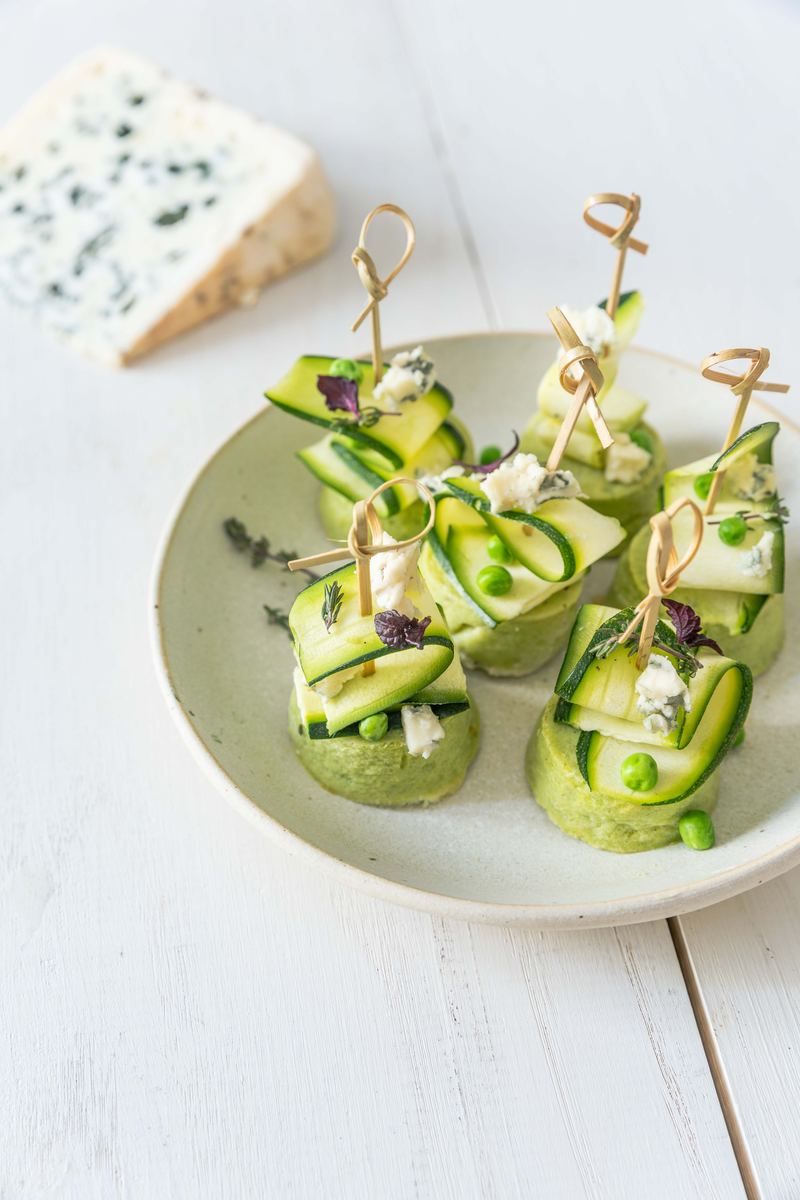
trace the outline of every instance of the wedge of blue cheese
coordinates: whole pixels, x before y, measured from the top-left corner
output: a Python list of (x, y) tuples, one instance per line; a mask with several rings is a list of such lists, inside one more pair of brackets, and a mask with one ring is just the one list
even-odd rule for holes
[(111, 365), (122, 365), (232, 305), (254, 303), (264, 285), (324, 251), (332, 240), (335, 223), (334, 198), (315, 151), (296, 138), (171, 77), (137, 54), (101, 47), (76, 62), (48, 85), (0, 132), (0, 293), (74, 348)]

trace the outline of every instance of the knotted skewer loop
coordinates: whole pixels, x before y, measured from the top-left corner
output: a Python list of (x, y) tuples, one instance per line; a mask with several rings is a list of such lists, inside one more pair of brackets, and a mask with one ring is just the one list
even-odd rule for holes
[[(678, 585), (681, 574), (696, 555), (702, 541), (704, 529), (703, 517), (698, 506), (688, 497), (681, 497), (673, 502), (670, 506), (650, 519), (652, 533), (647, 554), (646, 571), (649, 593), (636, 608), (634, 618), (617, 640), (621, 644), (627, 640), (641, 622), (642, 626), (640, 634), (636, 665), (640, 671), (646, 667), (649, 659), (662, 599), (672, 593)], [(692, 539), (682, 561), (678, 561), (673, 539), (672, 520), (682, 508), (687, 506), (691, 508), (694, 519)]]
[[(370, 296), (370, 300), (350, 329), (355, 332), (367, 316), (371, 314), (372, 324), (374, 382), (378, 383), (382, 377), (383, 369), (379, 309), (379, 303), (388, 295), (388, 286), (407, 262), (415, 246), (415, 231), (413, 223), (404, 210), (393, 204), (386, 203), (378, 206), (369, 213), (363, 222), (358, 245), (352, 255), (352, 260), (358, 271), (360, 280)], [(366, 249), (365, 242), (367, 231), (373, 218), (384, 212), (390, 212), (399, 216), (403, 222), (407, 235), (406, 249), (399, 262), (386, 278), (381, 281), (374, 261)]]
[[(704, 359), (701, 365), (701, 371), (704, 377), (712, 381), (729, 385), (734, 395), (742, 395), (745, 390), (756, 390), (785, 393), (790, 390), (790, 385), (759, 381), (760, 377), (770, 364), (770, 351), (766, 348), (760, 347), (756, 349), (737, 348), (715, 353)], [(717, 371), (712, 368), (723, 362), (744, 359), (752, 360), (752, 365), (741, 376), (725, 370)]]
[[(611, 245), (620, 250), (624, 246), (643, 254), (647, 252), (649, 245), (632, 238), (631, 233), (639, 219), (641, 204), (641, 197), (633, 192), (629, 197), (616, 193), (602, 193), (592, 195), (585, 201), (583, 211), (584, 219), (588, 225), (608, 238)], [(616, 205), (626, 210), (626, 214), (621, 224), (616, 229), (590, 215), (590, 210), (594, 207), (607, 204)]]
[[(584, 203), (583, 216), (587, 224), (607, 237), (610, 243), (618, 252), (610, 292), (606, 304), (606, 312), (612, 320), (616, 313), (619, 301), (623, 271), (627, 250), (632, 249), (642, 254), (647, 254), (648, 245), (633, 238), (631, 234), (640, 217), (641, 197), (633, 192), (629, 197), (614, 193), (601, 193), (590, 196)], [(625, 216), (622, 222), (616, 229), (591, 215), (590, 210), (596, 206), (610, 204), (618, 206), (625, 210)]]
[(579, 343), (575, 348), (568, 351), (559, 359), (559, 382), (563, 389), (574, 395), (579, 387), (580, 380), (573, 377), (569, 372), (571, 367), (576, 363), (580, 364), (584, 375), (589, 377), (593, 386), (593, 394), (597, 394), (602, 389), (604, 378), (598, 364), (596, 353), (588, 347)]
[[(739, 436), (751, 395), (753, 390), (787, 393), (790, 385), (763, 382), (760, 378), (769, 365), (770, 353), (768, 349), (760, 347), (756, 349), (734, 348), (712, 354), (702, 361), (701, 370), (704, 377), (712, 381), (728, 385), (738, 401), (721, 452), (725, 452)], [(713, 514), (722, 489), (726, 472), (722, 470), (714, 472), (714, 478), (706, 502), (705, 512), (707, 516)], [(740, 374), (715, 369), (719, 364), (735, 360), (750, 360), (750, 367)]]
[[(573, 395), (573, 400), (567, 412), (546, 464), (548, 471), (557, 470), (585, 404), (602, 446), (607, 449), (614, 441), (595, 398), (604, 385), (604, 378), (594, 351), (582, 344), (571, 324), (558, 307), (553, 307), (547, 314), (565, 352), (559, 362), (560, 381), (562, 387)], [(574, 363), (581, 363), (582, 378), (576, 382), (567, 372)]]
[[(374, 490), (366, 500), (355, 502), (353, 510), (353, 520), (347, 539), (347, 545), (321, 554), (298, 560), (292, 560), (287, 564), (290, 571), (322, 565), (348, 558), (355, 558), (356, 568), (360, 616), (369, 616), (372, 611), (372, 589), (370, 563), (371, 556), (391, 550), (404, 549), (422, 540), (432, 530), (435, 518), (436, 503), (430, 490), (418, 480), (400, 477), (388, 480)], [(388, 546), (383, 545), (383, 529), (374, 505), (375, 500), (385, 489), (405, 482), (415, 487), (429, 507), (429, 519), (423, 530), (414, 536)], [(363, 675), (368, 676), (375, 672), (375, 664), (371, 659), (363, 666)], [(371, 533), (372, 542), (368, 541)]]
[[(373, 491), (366, 500), (355, 502), (353, 520), (346, 545), (309, 557), (291, 561), (287, 564), (290, 571), (294, 571), (326, 564), (353, 557), (357, 564), (368, 564), (369, 557), (391, 550), (403, 549), (423, 540), (434, 526), (436, 503), (430, 490), (419, 480), (402, 477), (396, 477), (386, 481)], [(429, 507), (429, 519), (423, 530), (412, 537), (387, 546), (382, 544), (383, 529), (374, 505), (375, 499), (388, 488), (400, 484), (408, 484), (415, 487)], [(360, 615), (369, 615), (371, 608), (371, 592), (366, 607)], [(368, 541), (367, 526), (372, 536), (372, 543)]]

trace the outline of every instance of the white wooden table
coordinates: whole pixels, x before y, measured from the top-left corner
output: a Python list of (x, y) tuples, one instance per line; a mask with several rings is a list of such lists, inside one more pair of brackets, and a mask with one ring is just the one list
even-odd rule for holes
[(769, 344), (776, 378), (800, 383), (797, 359), (800, 16), (787, 0), (677, 0), (668, 7), (449, 0), (0, 0), (0, 120), (72, 55), (102, 40), (125, 44), (315, 143), (341, 198), (341, 232), (334, 254), (267, 292), (255, 310), (234, 314), (166, 348), (130, 372), (112, 373), (70, 356), (4, 308), (0, 314), (0, 498), (3, 536), (0, 875), (0, 1198), (346, 1198), (644, 1200), (800, 1197), (800, 871), (681, 921), (575, 934), (538, 934), (445, 923), (348, 892), (292, 861), (242, 823), (201, 776), (169, 721), (150, 666), (145, 609), (148, 572), (160, 529), (183, 483), (228, 433), (261, 406), (260, 392), (299, 352), (359, 350), (347, 329), (362, 299), (348, 256), (364, 212), (386, 198), (406, 206), (418, 224), (419, 250), (387, 300), (383, 325), (390, 340), (492, 327), (541, 328), (550, 303), (587, 303), (605, 293), (611, 267), (608, 248), (579, 219), (584, 196), (605, 189), (643, 193), (641, 235), (653, 249), (629, 268), (650, 303), (639, 341), (693, 361), (721, 346)]

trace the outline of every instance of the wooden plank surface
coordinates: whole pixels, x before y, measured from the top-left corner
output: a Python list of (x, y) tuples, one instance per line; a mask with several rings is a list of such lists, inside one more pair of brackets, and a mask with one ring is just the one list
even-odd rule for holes
[(684, 938), (691, 970), (698, 981), (701, 1000), (700, 1017), (707, 1029), (719, 1061), (724, 1088), (730, 1097), (745, 1155), (760, 1198), (776, 1200), (800, 1195), (800, 1126), (797, 1119), (800, 1092), (800, 874), (797, 869), (759, 888), (710, 909), (678, 919)]
[[(744, 1193), (666, 924), (562, 936), (459, 926), (380, 904), (326, 882), (254, 836), (201, 777), (168, 721), (150, 666), (145, 621), (147, 577), (158, 534), (177, 492), (221, 439), (259, 407), (262, 387), (301, 351), (360, 348), (346, 330), (362, 299), (347, 255), (364, 211), (385, 198), (407, 205), (419, 225), (419, 251), (394, 288), (384, 316), (387, 339), (482, 328), (490, 319), (535, 326), (528, 292), (513, 305), (503, 299), (496, 265), (512, 244), (487, 257), (472, 195), (493, 127), (473, 127), (471, 171), (441, 139), (442, 89), (430, 90), (430, 45), (436, 29), (450, 30), (456, 47), (485, 40), (481, 12), (436, 3), (415, 26), (410, 9), (354, 0), (339, 5), (230, 3), (186, 3), (3, 2), (0, 35), (13, 48), (0, 79), (0, 119), (74, 53), (102, 40), (123, 43), (313, 141), (322, 153), (342, 203), (337, 253), (267, 292), (255, 310), (233, 315), (162, 350), (130, 373), (115, 374), (73, 358), (5, 309), (0, 318), (0, 379), (5, 411), (0, 477), (6, 572), (0, 603), (7, 658), (0, 716), (4, 810), (0, 867), (1, 937), (0, 1197), (21, 1197), (395, 1197), (738, 1198)], [(508, 71), (498, 49), (473, 77), (499, 128), (508, 128)], [(465, 124), (477, 116), (475, 99), (463, 110)], [(577, 261), (564, 286), (585, 276)]]

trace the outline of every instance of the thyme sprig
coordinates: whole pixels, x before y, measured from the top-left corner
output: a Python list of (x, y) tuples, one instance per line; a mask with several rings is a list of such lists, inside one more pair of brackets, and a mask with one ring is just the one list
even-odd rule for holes
[(292, 638), (288, 615), (280, 609), (264, 604), (263, 607), (267, 614), (269, 625), (278, 625), (284, 628), (287, 632), (292, 640)]
[[(254, 568), (259, 567), (267, 560), (273, 561), (281, 565), (285, 571), (289, 570), (288, 563), (299, 556), (293, 551), (279, 550), (275, 552), (271, 552), (269, 540), (263, 535), (255, 541), (248, 532), (245, 525), (235, 517), (230, 517), (223, 524), (223, 528), (234, 546), (239, 552), (251, 551), (251, 564)], [(301, 568), (302, 573), (306, 575), (312, 582), (317, 580), (321, 577), (315, 572), (306, 568)]]
[(324, 600), (321, 613), (327, 632), (330, 633), (332, 625), (336, 623), (343, 602), (344, 594), (339, 582), (335, 579), (332, 584), (324, 584)]
[(345, 432), (349, 429), (355, 427), (372, 428), (382, 416), (401, 416), (401, 413), (381, 410), (374, 406), (366, 406), (350, 419), (340, 418), (334, 419), (329, 426), (335, 432)]
[[(760, 519), (767, 520), (777, 520), (783, 525), (787, 524), (790, 518), (790, 510), (779, 497), (778, 505), (773, 509), (760, 512), (749, 512), (745, 510), (738, 511), (733, 515), (745, 521)], [(716, 519), (709, 519), (707, 523), (711, 525), (719, 525), (728, 517), (719, 515)]]

